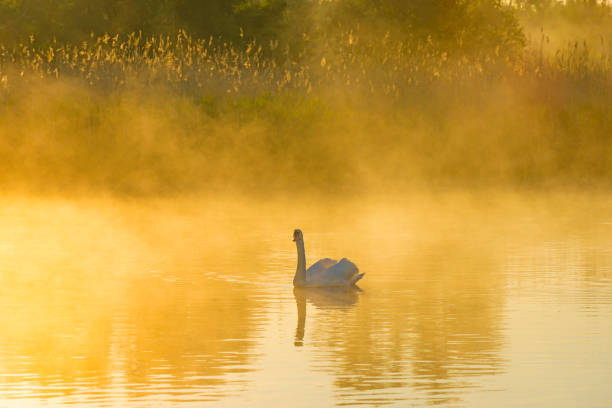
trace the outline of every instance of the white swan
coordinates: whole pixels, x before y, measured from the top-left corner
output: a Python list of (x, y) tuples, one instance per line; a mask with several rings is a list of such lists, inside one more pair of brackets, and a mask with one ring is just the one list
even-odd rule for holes
[(354, 285), (357, 281), (363, 277), (363, 273), (359, 274), (357, 266), (344, 257), (340, 262), (327, 258), (322, 259), (318, 261), (306, 270), (306, 265), (303, 235), (301, 230), (295, 229), (293, 235), (293, 239), (296, 243), (298, 254), (298, 263), (296, 273), (293, 280), (294, 287), (320, 287), (343, 286), (349, 286)]

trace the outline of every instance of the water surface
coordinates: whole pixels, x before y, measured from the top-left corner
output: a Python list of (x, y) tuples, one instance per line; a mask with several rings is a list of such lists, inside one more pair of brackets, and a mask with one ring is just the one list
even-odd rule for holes
[[(0, 211), (0, 407), (51, 406), (191, 407), (242, 406), (466, 406), (609, 407), (612, 400), (612, 199), (599, 195), (522, 196), (441, 194), (381, 200), (294, 202), (290, 200), (247, 201), (194, 198), (172, 200), (46, 199), (4, 197)], [(291, 231), (299, 226), (304, 232), (308, 265), (322, 257), (349, 257), (366, 275), (358, 290), (294, 290), (291, 284), (297, 259)]]

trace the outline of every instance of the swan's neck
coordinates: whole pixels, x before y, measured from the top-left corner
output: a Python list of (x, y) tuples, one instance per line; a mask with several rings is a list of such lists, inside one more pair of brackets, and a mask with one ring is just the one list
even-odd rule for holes
[(305, 284), (306, 278), (306, 265), (305, 254), (304, 243), (301, 239), (300, 241), (296, 241), (297, 250), (298, 254), (298, 261), (296, 273), (293, 282), (294, 286), (301, 286)]

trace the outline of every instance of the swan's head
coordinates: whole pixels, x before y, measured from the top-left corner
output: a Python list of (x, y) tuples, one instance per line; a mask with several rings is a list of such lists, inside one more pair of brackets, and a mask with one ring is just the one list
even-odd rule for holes
[(303, 238), (302, 231), (298, 229), (295, 229), (293, 235), (293, 241), (296, 242), (303, 241)]

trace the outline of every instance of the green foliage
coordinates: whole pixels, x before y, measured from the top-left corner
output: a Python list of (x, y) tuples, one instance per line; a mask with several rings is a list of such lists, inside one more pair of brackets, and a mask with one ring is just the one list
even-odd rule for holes
[(436, 1), (424, 0), (406, 0), (402, 1), (388, 0), (340, 0), (312, 6), (308, 11), (302, 5), (297, 12), (302, 16), (306, 15), (309, 19), (309, 28), (299, 27), (312, 38), (326, 37), (338, 30), (345, 31), (349, 29), (358, 35), (364, 37), (370, 35), (381, 36), (386, 34), (392, 38), (400, 40), (411, 40), (418, 43), (429, 41), (448, 51), (459, 49), (465, 52), (502, 47), (506, 49), (519, 48), (524, 44), (524, 37), (511, 8), (507, 7), (499, 0), (440, 0)]
[(9, 45), (17, 43), (32, 35), (42, 44), (49, 44), (55, 39), (60, 42), (79, 42), (87, 39), (92, 32), (96, 36), (106, 33), (123, 34), (141, 31), (146, 35), (174, 35), (180, 28), (198, 38), (222, 37), (224, 41), (239, 43), (256, 39), (263, 44), (274, 41), (281, 45), (277, 52), (286, 52), (287, 46), (293, 53), (305, 50), (313, 43), (306, 40), (333, 37), (335, 33), (351, 29), (359, 36), (379, 36), (389, 33), (398, 40), (412, 39), (417, 42), (432, 41), (446, 49), (464, 47), (466, 51), (477, 49), (503, 47), (520, 47), (523, 43), (522, 33), (511, 9), (498, 0), (343, 0), (318, 2), (309, 0), (205, 0), (140, 0), (134, 1), (112, 0), (1, 0), (0, 5), (0, 42)]
[(148, 35), (163, 34), (174, 34), (180, 29), (184, 29), (199, 37), (222, 36), (228, 41), (241, 39), (241, 27), (249, 37), (267, 38), (278, 34), (282, 25), (282, 17), (285, 7), (285, 0), (273, 0), (261, 2), (246, 0), (144, 0), (134, 1), (112, 0), (1, 0), (0, 8), (0, 41), (8, 45), (22, 40), (32, 34), (42, 43), (48, 43), (55, 39), (61, 42), (68, 41), (81, 41), (87, 39), (91, 33), (98, 35), (105, 33), (125, 34), (136, 31), (141, 31)]

